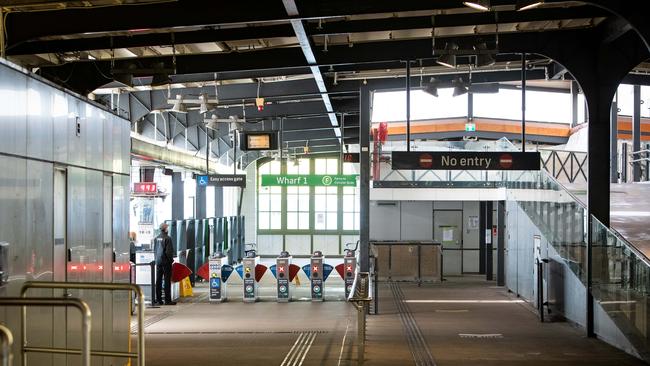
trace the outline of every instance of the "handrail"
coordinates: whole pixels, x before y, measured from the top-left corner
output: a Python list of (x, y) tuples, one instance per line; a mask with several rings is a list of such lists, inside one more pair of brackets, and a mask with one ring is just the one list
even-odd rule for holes
[(10, 366), (13, 364), (12, 359), (12, 355), (13, 337), (11, 332), (8, 328), (1, 324), (0, 325), (0, 338), (2, 343), (1, 350), (2, 357), (1, 366)]
[[(90, 366), (91, 349), (91, 310), (87, 303), (77, 298), (28, 298), (20, 297), (16, 298), (6, 297), (0, 297), (0, 305), (5, 306), (22, 306), (22, 314), (26, 313), (26, 306), (48, 306), (71, 307), (75, 307), (80, 310), (82, 318), (82, 341), (81, 350), (76, 354), (81, 354), (83, 366)], [(27, 338), (25, 333), (27, 328), (23, 318), (21, 316), (22, 324), (22, 356), (23, 364), (26, 365), (26, 352), (45, 352), (50, 353), (49, 350), (35, 348), (31, 350), (27, 345)]]
[[(136, 353), (128, 352), (100, 351), (91, 351), (91, 355), (131, 358), (137, 358), (137, 366), (145, 366), (145, 360), (144, 323), (144, 313), (145, 309), (144, 300), (144, 294), (140, 286), (134, 284), (120, 283), (78, 282), (56, 282), (34, 281), (26, 281), (21, 288), (21, 297), (24, 298), (28, 289), (32, 288), (49, 289), (74, 289), (97, 290), (112, 291), (116, 290), (127, 291), (132, 291), (138, 296), (138, 344)], [(31, 350), (35, 352), (49, 352), (67, 354), (79, 354), (79, 350), (48, 348), (41, 347), (38, 350), (35, 348)], [(21, 316), (21, 322), (23, 329), (22, 335), (23, 345), (26, 341), (25, 331), (26, 327), (25, 321), (26, 315), (26, 309), (23, 308)], [(23, 357), (23, 366), (27, 366), (26, 357)]]
[(351, 290), (347, 300), (353, 304), (357, 310), (357, 318), (358, 328), (357, 332), (358, 358), (358, 365), (363, 365), (364, 361), (365, 348), (366, 318), (367, 308), (369, 303), (372, 299), (370, 292), (370, 274), (367, 272), (357, 272), (355, 276)]
[(628, 153), (628, 155), (634, 155), (644, 153), (650, 153), (650, 149), (643, 149), (641, 150)]

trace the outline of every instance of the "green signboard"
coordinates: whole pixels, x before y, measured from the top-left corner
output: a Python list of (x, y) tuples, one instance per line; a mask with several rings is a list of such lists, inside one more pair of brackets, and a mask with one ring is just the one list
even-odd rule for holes
[(261, 175), (261, 182), (262, 186), (347, 186), (356, 187), (358, 175)]

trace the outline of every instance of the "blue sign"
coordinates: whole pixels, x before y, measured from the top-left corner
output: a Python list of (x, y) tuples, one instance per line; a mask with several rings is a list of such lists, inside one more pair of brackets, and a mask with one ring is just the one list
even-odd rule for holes
[(272, 264), (269, 268), (274, 277), (278, 278), (277, 277), (276, 271), (277, 266), (275, 263), (273, 266)]
[(196, 177), (196, 181), (199, 186), (207, 186), (208, 184), (209, 179), (207, 175), (199, 175)]
[(210, 284), (211, 288), (219, 288), (220, 286), (220, 282), (218, 278), (214, 278), (212, 279)]

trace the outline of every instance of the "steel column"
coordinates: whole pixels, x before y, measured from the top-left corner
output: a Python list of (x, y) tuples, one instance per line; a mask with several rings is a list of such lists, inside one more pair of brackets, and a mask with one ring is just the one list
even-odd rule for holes
[(195, 219), (202, 219), (206, 218), (206, 187), (196, 184), (195, 203)]
[(505, 217), (506, 205), (505, 201), (498, 201), (497, 205), (497, 267), (496, 276), (497, 286), (505, 286), (505, 232), (506, 226)]
[[(634, 153), (640, 151), (641, 125), (641, 89), (640, 85), (633, 85), (633, 105), (632, 128), (632, 152)], [(639, 182), (641, 179), (641, 166), (640, 162), (632, 162), (632, 177), (633, 182)], [(636, 154), (632, 155), (630, 161), (636, 160), (642, 157), (644, 154)]]
[(617, 96), (615, 96), (611, 109), (610, 122), (611, 126), (610, 137), (610, 154), (611, 158), (610, 163), (611, 170), (610, 175), (610, 179), (611, 183), (618, 183), (619, 174), (618, 173), (618, 125), (617, 120), (618, 116), (617, 103)]
[(411, 68), (409, 59), (406, 62), (406, 143), (407, 151), (410, 151), (411, 143), (410, 120), (410, 88), (411, 90), (410, 81), (410, 72)]
[(172, 209), (171, 215), (172, 220), (184, 220), (184, 183), (182, 179), (182, 172), (173, 172), (172, 177), (172, 195), (171, 199)]
[(521, 135), (522, 145), (522, 151), (525, 152), (526, 150), (526, 134), (525, 125), (526, 117), (525, 113), (526, 109), (526, 66), (526, 53), (522, 53), (521, 60), (521, 83), (522, 83), (521, 87), (522, 91), (521, 95), (521, 99), (522, 119), (521, 118), (522, 126), (522, 131)]
[(214, 213), (215, 211), (215, 217), (222, 217), (223, 215), (223, 187), (214, 187), (214, 198), (215, 198), (214, 202), (215, 208)]
[(486, 265), (486, 242), (485, 238), (486, 220), (486, 201), (480, 201), (479, 204), (479, 274), (485, 274), (486, 272), (485, 263)]
[(370, 199), (369, 195), (370, 191), (370, 136), (371, 100), (372, 94), (367, 86), (360, 89), (360, 116), (359, 120), (360, 126), (359, 141), (360, 139), (360, 178), (359, 182), (360, 186), (360, 239), (359, 256), (360, 272), (369, 272), (369, 215)]
[(571, 127), (576, 127), (578, 124), (578, 104), (579, 86), (577, 82), (575, 81), (571, 81), (571, 87), (572, 109), (572, 114)]
[(494, 239), (492, 230), (493, 224), (493, 201), (485, 201), (485, 220), (486, 228), (484, 233), (486, 240), (485, 250), (486, 254), (485, 259), (486, 257), (486, 280), (490, 281), (493, 280), (493, 241)]

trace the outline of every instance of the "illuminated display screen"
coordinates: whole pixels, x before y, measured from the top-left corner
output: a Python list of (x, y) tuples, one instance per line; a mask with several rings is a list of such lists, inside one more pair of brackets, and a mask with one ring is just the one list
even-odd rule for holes
[(247, 145), (249, 149), (270, 149), (271, 147), (270, 135), (264, 134), (266, 135), (247, 135)]

